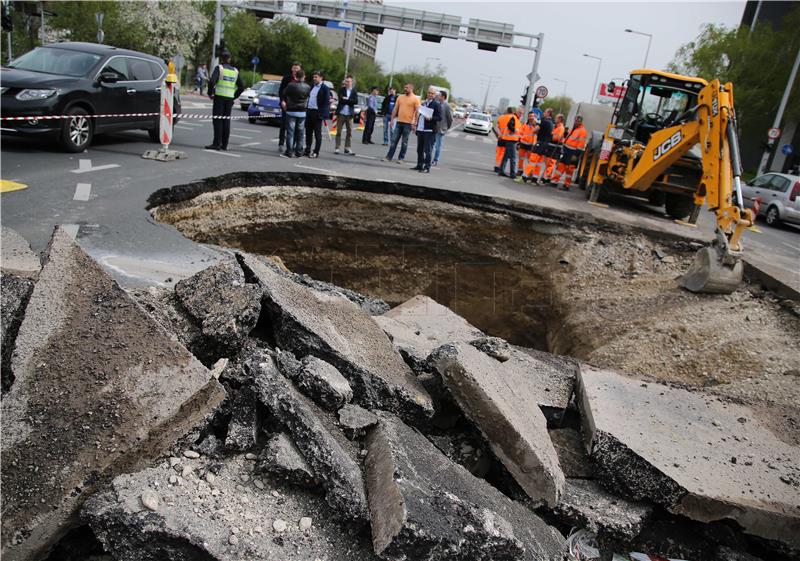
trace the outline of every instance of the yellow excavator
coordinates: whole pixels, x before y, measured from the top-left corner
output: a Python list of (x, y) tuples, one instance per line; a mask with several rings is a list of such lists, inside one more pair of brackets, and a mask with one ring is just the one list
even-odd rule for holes
[[(754, 221), (753, 211), (744, 207), (740, 179), (742, 171), (737, 137), (732, 85), (648, 69), (632, 71), (623, 96), (616, 104), (611, 122), (600, 139), (598, 134), (587, 148), (578, 171), (579, 181), (585, 186), (590, 202), (596, 202), (608, 193), (619, 192), (647, 197), (652, 203), (665, 204), (668, 215), (693, 225), (704, 203), (716, 216), (716, 236), (711, 245), (699, 251), (693, 264), (681, 280), (682, 286), (691, 291), (729, 294), (741, 283), (743, 273), (741, 235)], [(607, 86), (613, 91), (616, 85), (612, 83)]]

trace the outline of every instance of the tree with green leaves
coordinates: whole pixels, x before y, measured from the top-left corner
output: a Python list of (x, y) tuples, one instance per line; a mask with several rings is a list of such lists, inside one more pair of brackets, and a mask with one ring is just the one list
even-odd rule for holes
[[(681, 74), (701, 77), (707, 80), (718, 78), (724, 83), (731, 82), (734, 88), (734, 96), (745, 168), (752, 169), (756, 167), (767, 130), (771, 125), (787, 83), (791, 68), (800, 47), (800, 6), (784, 17), (780, 30), (773, 30), (769, 23), (758, 23), (752, 33), (749, 27), (728, 28), (711, 24), (705, 25), (697, 39), (680, 47), (667, 70)], [(794, 84), (784, 116), (785, 121), (797, 121), (800, 117), (800, 79)]]
[(540, 105), (540, 107), (543, 111), (548, 108), (552, 109), (554, 113), (563, 113), (566, 118), (569, 113), (571, 108), (574, 103), (574, 100), (568, 96), (553, 96), (545, 99)]

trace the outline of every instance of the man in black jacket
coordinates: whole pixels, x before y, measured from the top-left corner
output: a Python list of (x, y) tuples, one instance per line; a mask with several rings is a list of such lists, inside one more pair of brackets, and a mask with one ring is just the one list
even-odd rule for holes
[[(306, 143), (304, 155), (308, 157), (314, 158), (318, 157), (321, 146), (322, 137), (321, 133), (322, 123), (330, 118), (330, 105), (331, 93), (329, 87), (323, 82), (324, 76), (321, 70), (317, 70), (312, 75), (313, 84), (309, 96), (305, 125)], [(314, 152), (311, 151), (312, 139), (315, 140)]]
[(386, 95), (383, 100), (381, 107), (381, 113), (383, 116), (384, 129), (383, 138), (383, 145), (388, 146), (390, 137), (391, 121), (391, 117), (397, 97), (397, 93), (395, 87), (389, 87)]
[(245, 88), (238, 70), (231, 63), (231, 54), (227, 51), (222, 51), (220, 58), (220, 64), (214, 69), (208, 85), (208, 94), (213, 100), (212, 113), (213, 117), (213, 140), (211, 144), (205, 147), (206, 149), (221, 150), (227, 150), (230, 131), (230, 116), (234, 101)]
[(286, 152), (281, 154), (282, 157), (292, 158), (293, 153), (296, 158), (302, 156), (302, 141), (309, 95), (311, 88), (304, 80), (304, 72), (301, 68), (295, 75), (296, 81), (289, 83), (284, 92), (286, 123)]
[[(435, 139), (435, 135), (438, 125), (442, 118), (442, 110), (440, 102), (436, 98), (438, 91), (433, 87), (429, 87), (427, 94), (427, 99), (422, 104), (418, 110), (416, 131), (417, 135), (417, 165), (413, 169), (423, 173), (430, 173), (432, 151)], [(431, 112), (430, 118), (423, 117), (422, 111), (424, 107)]]
[(282, 78), (279, 88), (279, 96), (284, 113), (281, 120), (281, 126), (279, 134), (279, 151), (283, 151), (285, 140), (286, 126), (287, 122), (284, 105), (284, 92), (287, 86), (292, 82), (296, 81), (296, 75), (298, 71), (302, 69), (300, 62), (293, 62), (291, 68), (291, 72)]
[(344, 86), (339, 89), (338, 94), (339, 99), (336, 111), (337, 121), (337, 133), (335, 147), (335, 153), (339, 153), (343, 131), (346, 127), (345, 154), (354, 155), (351, 149), (352, 130), (353, 120), (355, 113), (355, 107), (358, 102), (357, 92), (353, 86), (353, 78), (349, 74), (345, 79)]

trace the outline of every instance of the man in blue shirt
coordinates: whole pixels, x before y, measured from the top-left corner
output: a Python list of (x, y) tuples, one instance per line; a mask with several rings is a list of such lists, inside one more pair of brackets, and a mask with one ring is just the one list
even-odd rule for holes
[(383, 117), (384, 130), (383, 135), (383, 145), (388, 146), (391, 132), (390, 130), (391, 118), (397, 96), (396, 89), (392, 87), (389, 87), (387, 93), (382, 103), (381, 110)]
[(379, 87), (373, 86), (367, 101), (366, 115), (364, 133), (363, 131), (362, 142), (364, 144), (373, 144), (371, 138), (374, 128), (375, 121), (377, 113), (377, 96), (379, 92)]
[(339, 89), (338, 94), (339, 100), (336, 112), (337, 118), (337, 131), (335, 147), (335, 153), (340, 153), (341, 138), (346, 128), (345, 150), (345, 154), (354, 155), (351, 149), (352, 131), (353, 120), (355, 113), (355, 107), (358, 102), (357, 92), (353, 86), (353, 78), (349, 74), (345, 79), (344, 86)]
[[(317, 70), (312, 75), (313, 86), (310, 92), (309, 97), (305, 123), (306, 145), (304, 155), (308, 157), (314, 158), (318, 157), (321, 145), (322, 137), (321, 131), (323, 122), (330, 118), (330, 88), (323, 82), (324, 76), (321, 70)], [(315, 140), (314, 152), (311, 151), (312, 139)]]

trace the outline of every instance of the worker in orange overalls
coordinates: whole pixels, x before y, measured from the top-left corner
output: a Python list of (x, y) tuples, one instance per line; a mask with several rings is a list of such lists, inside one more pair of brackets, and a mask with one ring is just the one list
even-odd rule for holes
[(530, 156), (536, 136), (534, 128), (537, 124), (535, 113), (531, 111), (528, 113), (527, 120), (522, 126), (520, 133), (520, 139), (518, 149), (518, 166), (517, 175), (522, 175)]
[[(500, 173), (501, 166), (505, 153), (505, 142), (501, 139), (501, 135), (499, 130), (499, 118), (498, 120), (498, 128), (493, 130), (498, 139), (495, 154), (495, 163), (494, 170), (496, 173)], [(515, 114), (518, 119), (518, 124), (523, 122), (521, 116), (524, 112), (524, 108), (518, 107)], [(507, 108), (507, 112), (511, 110), (511, 107)]]
[(583, 120), (581, 116), (577, 116), (573, 128), (568, 135), (564, 142), (564, 149), (561, 160), (559, 161), (556, 172), (551, 181), (559, 184), (558, 189), (568, 191), (578, 162), (586, 146), (588, 138), (588, 134), (583, 124)]
[(520, 183), (530, 181), (535, 182), (544, 172), (545, 158), (552, 135), (554, 124), (552, 118), (552, 109), (548, 108), (543, 112), (541, 121), (534, 126), (534, 139), (532, 151), (530, 149), (527, 165), (522, 176), (514, 180)]
[(517, 142), (519, 141), (522, 124), (520, 120), (515, 113), (513, 108), (509, 107), (506, 113), (498, 118), (497, 126), (498, 130), (498, 146), (502, 145), (503, 151), (503, 155), (496, 169), (498, 174), (502, 176), (507, 176), (504, 172), (505, 162), (509, 162), (509, 176), (513, 178), (516, 176), (516, 170)]
[(565, 134), (564, 118), (563, 114), (557, 114), (555, 120), (555, 125), (553, 129), (551, 145), (546, 158), (546, 167), (544, 175), (544, 180), (549, 182), (551, 176), (555, 169), (561, 150), (561, 146), (564, 142)]

